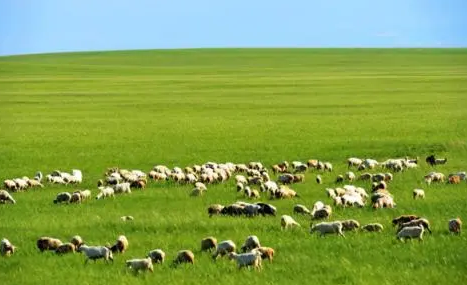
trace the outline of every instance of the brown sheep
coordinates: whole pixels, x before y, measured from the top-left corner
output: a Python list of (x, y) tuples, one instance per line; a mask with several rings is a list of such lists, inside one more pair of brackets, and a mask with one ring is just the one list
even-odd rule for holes
[(352, 231), (359, 228), (360, 226), (359, 222), (355, 220), (351, 219), (349, 220), (347, 220), (341, 221), (343, 227), (343, 231)]
[(461, 232), (462, 222), (459, 217), (455, 219), (451, 219), (448, 223), (449, 230), (451, 233), (460, 234)]
[(73, 203), (81, 203), (81, 196), (79, 192), (76, 192), (72, 194), (71, 197), (70, 201), (68, 202)]
[(207, 237), (203, 239), (202, 238), (201, 245), (201, 251), (211, 251), (211, 250), (216, 248), (217, 246), (217, 240), (215, 237), (209, 236), (211, 237)]
[(113, 253), (117, 252), (124, 253), (128, 248), (129, 244), (127, 239), (124, 235), (120, 235), (117, 239), (115, 244), (109, 248), (112, 252)]
[(307, 161), (307, 165), (309, 168), (313, 168), (317, 169), (319, 164), (319, 161), (315, 159), (311, 159)]
[(370, 232), (379, 232), (383, 231), (383, 226), (381, 224), (377, 223), (371, 223), (373, 224), (368, 224), (363, 226), (362, 229)]
[(37, 244), (38, 249), (42, 252), (46, 250), (56, 250), (59, 246), (63, 244), (59, 239), (48, 237), (42, 237), (38, 239), (36, 244)]
[(67, 243), (60, 245), (55, 251), (56, 254), (62, 254), (71, 253), (75, 253), (76, 249), (75, 245), (72, 243)]
[(450, 184), (459, 184), (461, 181), (461, 177), (458, 175), (453, 175), (449, 177), (448, 182)]
[(268, 259), (271, 263), (273, 260), (273, 259), (275, 252), (273, 248), (269, 247), (259, 247), (252, 250), (253, 251), (257, 251), (261, 253), (261, 258), (264, 259)]
[(421, 217), (414, 215), (402, 215), (398, 217), (397, 217), (392, 220), (392, 225), (394, 226), (398, 225), (414, 220), (418, 219)]
[(182, 250), (178, 252), (176, 257), (173, 262), (173, 265), (177, 265), (183, 263), (189, 263), (194, 264), (195, 258), (193, 252), (189, 250)]
[(301, 174), (296, 174), (294, 175), (293, 176), (293, 183), (304, 182), (305, 180), (305, 175)]

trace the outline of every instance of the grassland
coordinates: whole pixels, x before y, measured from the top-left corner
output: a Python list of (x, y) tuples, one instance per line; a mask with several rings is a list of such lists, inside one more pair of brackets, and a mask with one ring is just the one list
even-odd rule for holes
[[(38, 170), (48, 173), (55, 169), (68, 170), (80, 168), (86, 180), (80, 187), (96, 191), (95, 184), (107, 167), (113, 166), (148, 171), (153, 165), (183, 166), (210, 161), (248, 162), (258, 160), (267, 165), (283, 160), (304, 160), (315, 158), (332, 161), (335, 173), (324, 175), (324, 186), (314, 183), (314, 173), (308, 173), (306, 183), (293, 185), (302, 197), (296, 200), (273, 201), (280, 214), (291, 214), (294, 203), (310, 205), (317, 200), (328, 201), (324, 194), (324, 187), (332, 186), (336, 175), (345, 171), (345, 159), (351, 156), (383, 159), (408, 155), (423, 158), (430, 153), (448, 157), (448, 164), (436, 168), (444, 173), (466, 169), (467, 157), (467, 51), (463, 49), (389, 49), (385, 50), (345, 49), (215, 49), (205, 50), (103, 52), (0, 57), (0, 180), (34, 174)], [(0, 259), (0, 278), (2, 284), (191, 284), (299, 284), (464, 284), (467, 279), (467, 236), (454, 237), (447, 234), (447, 220), (458, 215), (467, 221), (467, 184), (425, 186), (420, 178), (431, 169), (423, 162), (418, 169), (396, 175), (390, 187), (398, 208), (375, 211), (368, 209), (335, 209), (334, 219), (357, 218), (361, 223), (380, 222), (386, 227), (383, 234), (348, 233), (346, 240), (335, 237), (319, 238), (308, 233), (308, 218), (296, 217), (304, 228), (286, 232), (280, 232), (279, 218), (208, 218), (205, 209), (211, 203), (229, 203), (242, 198), (236, 193), (232, 182), (209, 187), (208, 194), (201, 198), (189, 198), (189, 186), (150, 182), (148, 189), (110, 200), (90, 201), (80, 205), (57, 206), (51, 203), (57, 192), (77, 188), (46, 185), (44, 189), (14, 194), (18, 204), (0, 206), (0, 235), (8, 238), (20, 248), (14, 257)], [(197, 253), (201, 238), (211, 234), (220, 240), (233, 239), (239, 246), (249, 234), (256, 234), (264, 245), (275, 247), (277, 254), (274, 264), (265, 263), (263, 272), (238, 271), (233, 264), (224, 260), (213, 263), (207, 254)], [(130, 239), (130, 250), (122, 256), (117, 255), (114, 265), (96, 264), (83, 265), (84, 257), (78, 254), (60, 257), (50, 253), (40, 254), (34, 244), (38, 237), (48, 235), (66, 240), (78, 233), (90, 244), (110, 243), (121, 233)], [(124, 259), (143, 256), (153, 248), (164, 248), (170, 261), (178, 250), (187, 248), (195, 251), (197, 264), (173, 269), (167, 264), (157, 266), (154, 274), (131, 275), (124, 267)], [(434, 231), (424, 242), (397, 243), (389, 220), (401, 213), (414, 213), (430, 218)], [(412, 201), (411, 192), (414, 187), (425, 187), (427, 198), (423, 201)], [(133, 223), (122, 223), (118, 218), (123, 215), (134, 215)]]

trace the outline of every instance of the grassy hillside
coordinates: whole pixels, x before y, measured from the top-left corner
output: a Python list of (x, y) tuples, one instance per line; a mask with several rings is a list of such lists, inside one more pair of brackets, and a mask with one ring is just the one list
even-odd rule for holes
[[(295, 216), (303, 228), (281, 233), (279, 218), (261, 217), (252, 219), (224, 217), (208, 218), (205, 208), (212, 203), (228, 204), (243, 198), (235, 192), (234, 182), (210, 186), (206, 197), (189, 198), (190, 186), (151, 182), (146, 190), (109, 200), (89, 201), (81, 205), (53, 205), (56, 193), (78, 188), (47, 185), (44, 189), (14, 194), (17, 205), (0, 205), (0, 237), (6, 237), (19, 247), (17, 255), (0, 261), (0, 278), (4, 284), (91, 284), (98, 282), (125, 284), (151, 284), (162, 281), (168, 284), (194, 284), (218, 282), (235, 285), (241, 280), (259, 284), (279, 284), (305, 282), (327, 284), (404, 284), (437, 284), (441, 282), (463, 285), (467, 276), (467, 238), (447, 235), (447, 220), (457, 216), (467, 220), (467, 184), (425, 186), (421, 177), (432, 169), (424, 163), (425, 156), (432, 153), (449, 159), (447, 164), (436, 169), (446, 174), (467, 169), (467, 102), (467, 49), (208, 49), (200, 50), (103, 52), (0, 57), (0, 180), (34, 174), (38, 169), (48, 174), (55, 169), (69, 171), (73, 168), (82, 169), (85, 179), (80, 188), (88, 188), (97, 193), (96, 182), (110, 166), (148, 171), (156, 164), (181, 167), (210, 161), (239, 163), (258, 160), (269, 166), (282, 160), (306, 160), (311, 158), (332, 161), (335, 171), (324, 175), (324, 185), (314, 183), (315, 173), (307, 173), (305, 183), (292, 185), (302, 198), (294, 200), (271, 201), (281, 214), (292, 214), (293, 204), (300, 203), (310, 206), (318, 199), (330, 203), (324, 192), (325, 187), (334, 187), (335, 176), (346, 171), (345, 160), (351, 156), (384, 160), (391, 157), (420, 156), (420, 168), (396, 175), (390, 187), (397, 204), (397, 209), (335, 209), (333, 219), (356, 218), (362, 223), (379, 222), (386, 226), (382, 234), (348, 233), (346, 240), (331, 236), (323, 239), (308, 233), (309, 218)], [(213, 263), (207, 254), (198, 253), (200, 239), (211, 234), (220, 240), (233, 239), (239, 247), (249, 234), (256, 234), (263, 244), (276, 248), (277, 256), (272, 264), (265, 263), (261, 273), (236, 270), (234, 264), (223, 260)], [(51, 253), (40, 254), (34, 244), (38, 237), (48, 235), (66, 240), (78, 233), (90, 244), (104, 244), (124, 233), (130, 240), (129, 252), (116, 256), (114, 265), (96, 264), (83, 265), (84, 257), (79, 254), (59, 257)], [(430, 218), (434, 231), (423, 243), (397, 243), (390, 222), (392, 217), (404, 213), (414, 213)], [(156, 266), (155, 273), (132, 276), (124, 267), (124, 260), (143, 256), (153, 248), (163, 248), (168, 256), (167, 264)], [(186, 248), (195, 250), (196, 264), (173, 269), (168, 266), (176, 251)], [(427, 198), (423, 201), (412, 201), (412, 188), (425, 188)], [(134, 215), (134, 222), (124, 224), (118, 218), (123, 215)]]

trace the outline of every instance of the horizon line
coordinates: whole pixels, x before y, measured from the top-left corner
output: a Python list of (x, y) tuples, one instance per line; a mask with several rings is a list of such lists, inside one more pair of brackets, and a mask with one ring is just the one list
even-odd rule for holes
[(262, 49), (266, 50), (268, 49), (272, 50), (277, 49), (291, 49), (289, 50), (298, 49), (312, 49), (316, 50), (333, 49), (342, 49), (367, 50), (388, 49), (398, 50), (405, 49), (403, 50), (420, 49), (430, 50), (453, 49), (467, 49), (467, 46), (464, 47), (460, 46), (451, 46), (453, 47), (445, 46), (401, 46), (391, 47), (383, 46), (361, 47), (362, 46), (335, 47), (331, 46), (327, 47), (312, 47), (314, 46), (306, 47), (282, 46), (267, 46), (263, 47), (259, 46), (253, 47), (236, 47), (207, 47), (167, 48), (145, 48), (127, 49), (87, 50), (72, 50), (62, 51), (40, 52), (20, 53), (4, 54), (0, 54), (0, 58), (9, 57), (41, 55), (61, 55), (65, 54), (88, 53), (122, 52), (143, 51), (163, 51), (206, 50), (221, 50)]

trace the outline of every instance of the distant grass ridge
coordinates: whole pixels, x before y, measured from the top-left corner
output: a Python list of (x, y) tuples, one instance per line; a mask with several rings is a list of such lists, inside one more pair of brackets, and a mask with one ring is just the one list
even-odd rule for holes
[[(425, 186), (422, 176), (433, 170), (423, 162), (429, 153), (448, 158), (448, 163), (435, 169), (446, 174), (467, 169), (467, 117), (465, 95), (467, 91), (467, 49), (194, 49), (187, 50), (91, 52), (0, 57), (0, 180), (26, 175), (31, 177), (38, 169), (48, 174), (56, 168), (67, 172), (76, 167), (83, 171), (84, 183), (78, 187), (47, 186), (41, 190), (13, 194), (18, 203), (14, 205), (0, 205), (1, 234), (20, 248), (12, 258), (0, 259), (0, 280), (5, 284), (83, 284), (99, 282), (125, 284), (189, 284), (212, 283), (234, 284), (245, 281), (258, 284), (314, 283), (329, 284), (404, 284), (437, 284), (441, 282), (463, 285), (466, 275), (466, 236), (454, 237), (447, 234), (447, 220), (458, 216), (467, 221), (466, 184)], [(233, 181), (208, 187), (207, 196), (199, 198), (189, 198), (190, 186), (150, 182), (147, 189), (111, 200), (89, 201), (80, 205), (58, 206), (51, 203), (58, 192), (86, 188), (97, 194), (96, 182), (110, 166), (148, 171), (156, 164), (182, 167), (209, 161), (238, 163), (258, 160), (269, 166), (282, 160), (305, 160), (315, 158), (333, 163), (335, 171), (323, 175), (324, 185), (316, 185), (314, 172), (307, 173), (305, 183), (292, 186), (302, 197), (295, 200), (270, 201), (281, 214), (292, 214), (293, 204), (300, 203), (310, 207), (317, 199), (331, 204), (323, 189), (334, 186), (335, 175), (348, 171), (344, 161), (350, 156), (380, 159), (407, 156), (420, 158), (420, 168), (395, 175), (389, 190), (394, 194), (397, 208), (374, 211), (370, 209), (334, 209), (333, 220), (355, 218), (361, 223), (380, 222), (385, 228), (382, 234), (348, 233), (346, 240), (331, 236), (322, 239), (308, 233), (310, 219), (293, 215), (302, 226), (300, 230), (280, 231), (280, 217), (236, 218), (207, 216), (206, 207), (213, 203), (226, 204), (245, 199), (236, 192)], [(198, 252), (202, 237), (213, 235), (220, 240), (233, 239), (239, 247), (250, 233), (257, 235), (262, 244), (277, 249), (273, 264), (266, 262), (262, 273), (239, 271), (227, 260), (212, 262), (209, 255)], [(84, 257), (79, 254), (59, 257), (51, 253), (39, 254), (34, 242), (42, 235), (68, 240), (77, 233), (90, 244), (112, 243), (119, 234), (126, 234), (130, 243), (129, 252), (115, 256), (115, 265), (94, 264), (84, 265)], [(405, 213), (416, 213), (432, 221), (433, 235), (427, 234), (423, 243), (397, 243), (390, 222), (393, 217)], [(126, 259), (143, 257), (154, 248), (162, 248), (167, 254), (168, 264), (154, 266), (156, 272), (135, 277), (123, 267)], [(196, 265), (170, 269), (169, 264), (179, 249), (192, 249), (195, 253)], [(413, 202), (413, 188), (425, 188), (427, 199)], [(123, 223), (119, 216), (134, 215), (135, 221)], [(358, 183), (368, 189), (368, 183)]]

